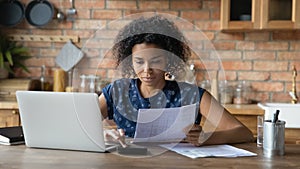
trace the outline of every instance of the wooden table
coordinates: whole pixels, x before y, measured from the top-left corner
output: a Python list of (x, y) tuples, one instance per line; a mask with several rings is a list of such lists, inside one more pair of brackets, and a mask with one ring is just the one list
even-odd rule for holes
[(286, 155), (269, 158), (264, 157), (262, 153), (262, 148), (258, 148), (253, 142), (249, 144), (238, 144), (234, 146), (258, 153), (258, 156), (252, 157), (224, 158), (203, 158), (191, 159), (171, 151), (168, 151), (153, 157), (140, 158), (126, 157), (111, 153), (94, 153), (90, 152), (68, 151), (43, 149), (27, 148), (23, 145), (17, 146), (0, 146), (0, 168), (7, 169), (53, 169), (57, 168), (62, 169), (128, 169), (153, 168), (156, 169), (169, 168), (173, 169), (177, 168), (188, 169), (211, 168), (241, 168), (246, 169), (269, 168), (276, 168), (285, 169), (300, 168), (300, 145), (286, 145)]

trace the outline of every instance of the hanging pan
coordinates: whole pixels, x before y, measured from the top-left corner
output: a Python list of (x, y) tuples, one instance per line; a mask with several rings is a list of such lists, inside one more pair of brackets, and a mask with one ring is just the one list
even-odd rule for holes
[(0, 5), (0, 24), (6, 26), (14, 26), (21, 22), (24, 17), (24, 15), (25, 11), (24, 6), (20, 1), (16, 0), (8, 0), (10, 1), (1, 2)]
[(39, 27), (47, 25), (53, 18), (54, 12), (54, 8), (52, 4), (49, 1), (45, 0), (32, 0), (34, 1), (29, 2), (25, 10), (25, 17), (29, 24)]

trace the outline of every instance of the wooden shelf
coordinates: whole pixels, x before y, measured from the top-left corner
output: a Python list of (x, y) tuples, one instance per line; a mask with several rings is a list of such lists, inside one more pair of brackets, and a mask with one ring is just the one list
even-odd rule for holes
[(74, 43), (78, 43), (79, 41), (79, 37), (77, 36), (67, 36), (61, 35), (57, 36), (51, 35), (25, 35), (18, 34), (14, 35), (8, 35), (9, 39), (12, 41), (27, 41), (44, 42), (67, 42), (71, 40)]

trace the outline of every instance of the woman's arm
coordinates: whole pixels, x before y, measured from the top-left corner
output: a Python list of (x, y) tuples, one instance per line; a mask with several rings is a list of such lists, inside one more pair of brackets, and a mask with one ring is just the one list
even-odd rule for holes
[(108, 112), (106, 100), (103, 94), (102, 94), (99, 96), (100, 110), (104, 120), (105, 119), (108, 117), (108, 113), (107, 110)]
[(203, 116), (202, 120), (206, 122), (202, 123), (202, 127), (198, 126), (193, 126), (192, 130), (187, 134), (187, 140), (197, 146), (203, 145), (218, 144), (238, 143), (245, 142), (250, 142), (254, 140), (252, 132), (233, 116), (216, 100), (208, 92), (204, 92), (200, 105), (200, 112)]

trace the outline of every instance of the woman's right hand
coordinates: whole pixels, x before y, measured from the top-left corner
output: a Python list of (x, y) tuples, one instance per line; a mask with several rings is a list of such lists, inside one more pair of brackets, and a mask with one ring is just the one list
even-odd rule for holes
[(125, 140), (125, 133), (123, 129), (105, 129), (104, 132), (104, 138), (106, 142), (119, 142), (123, 148), (127, 147)]

